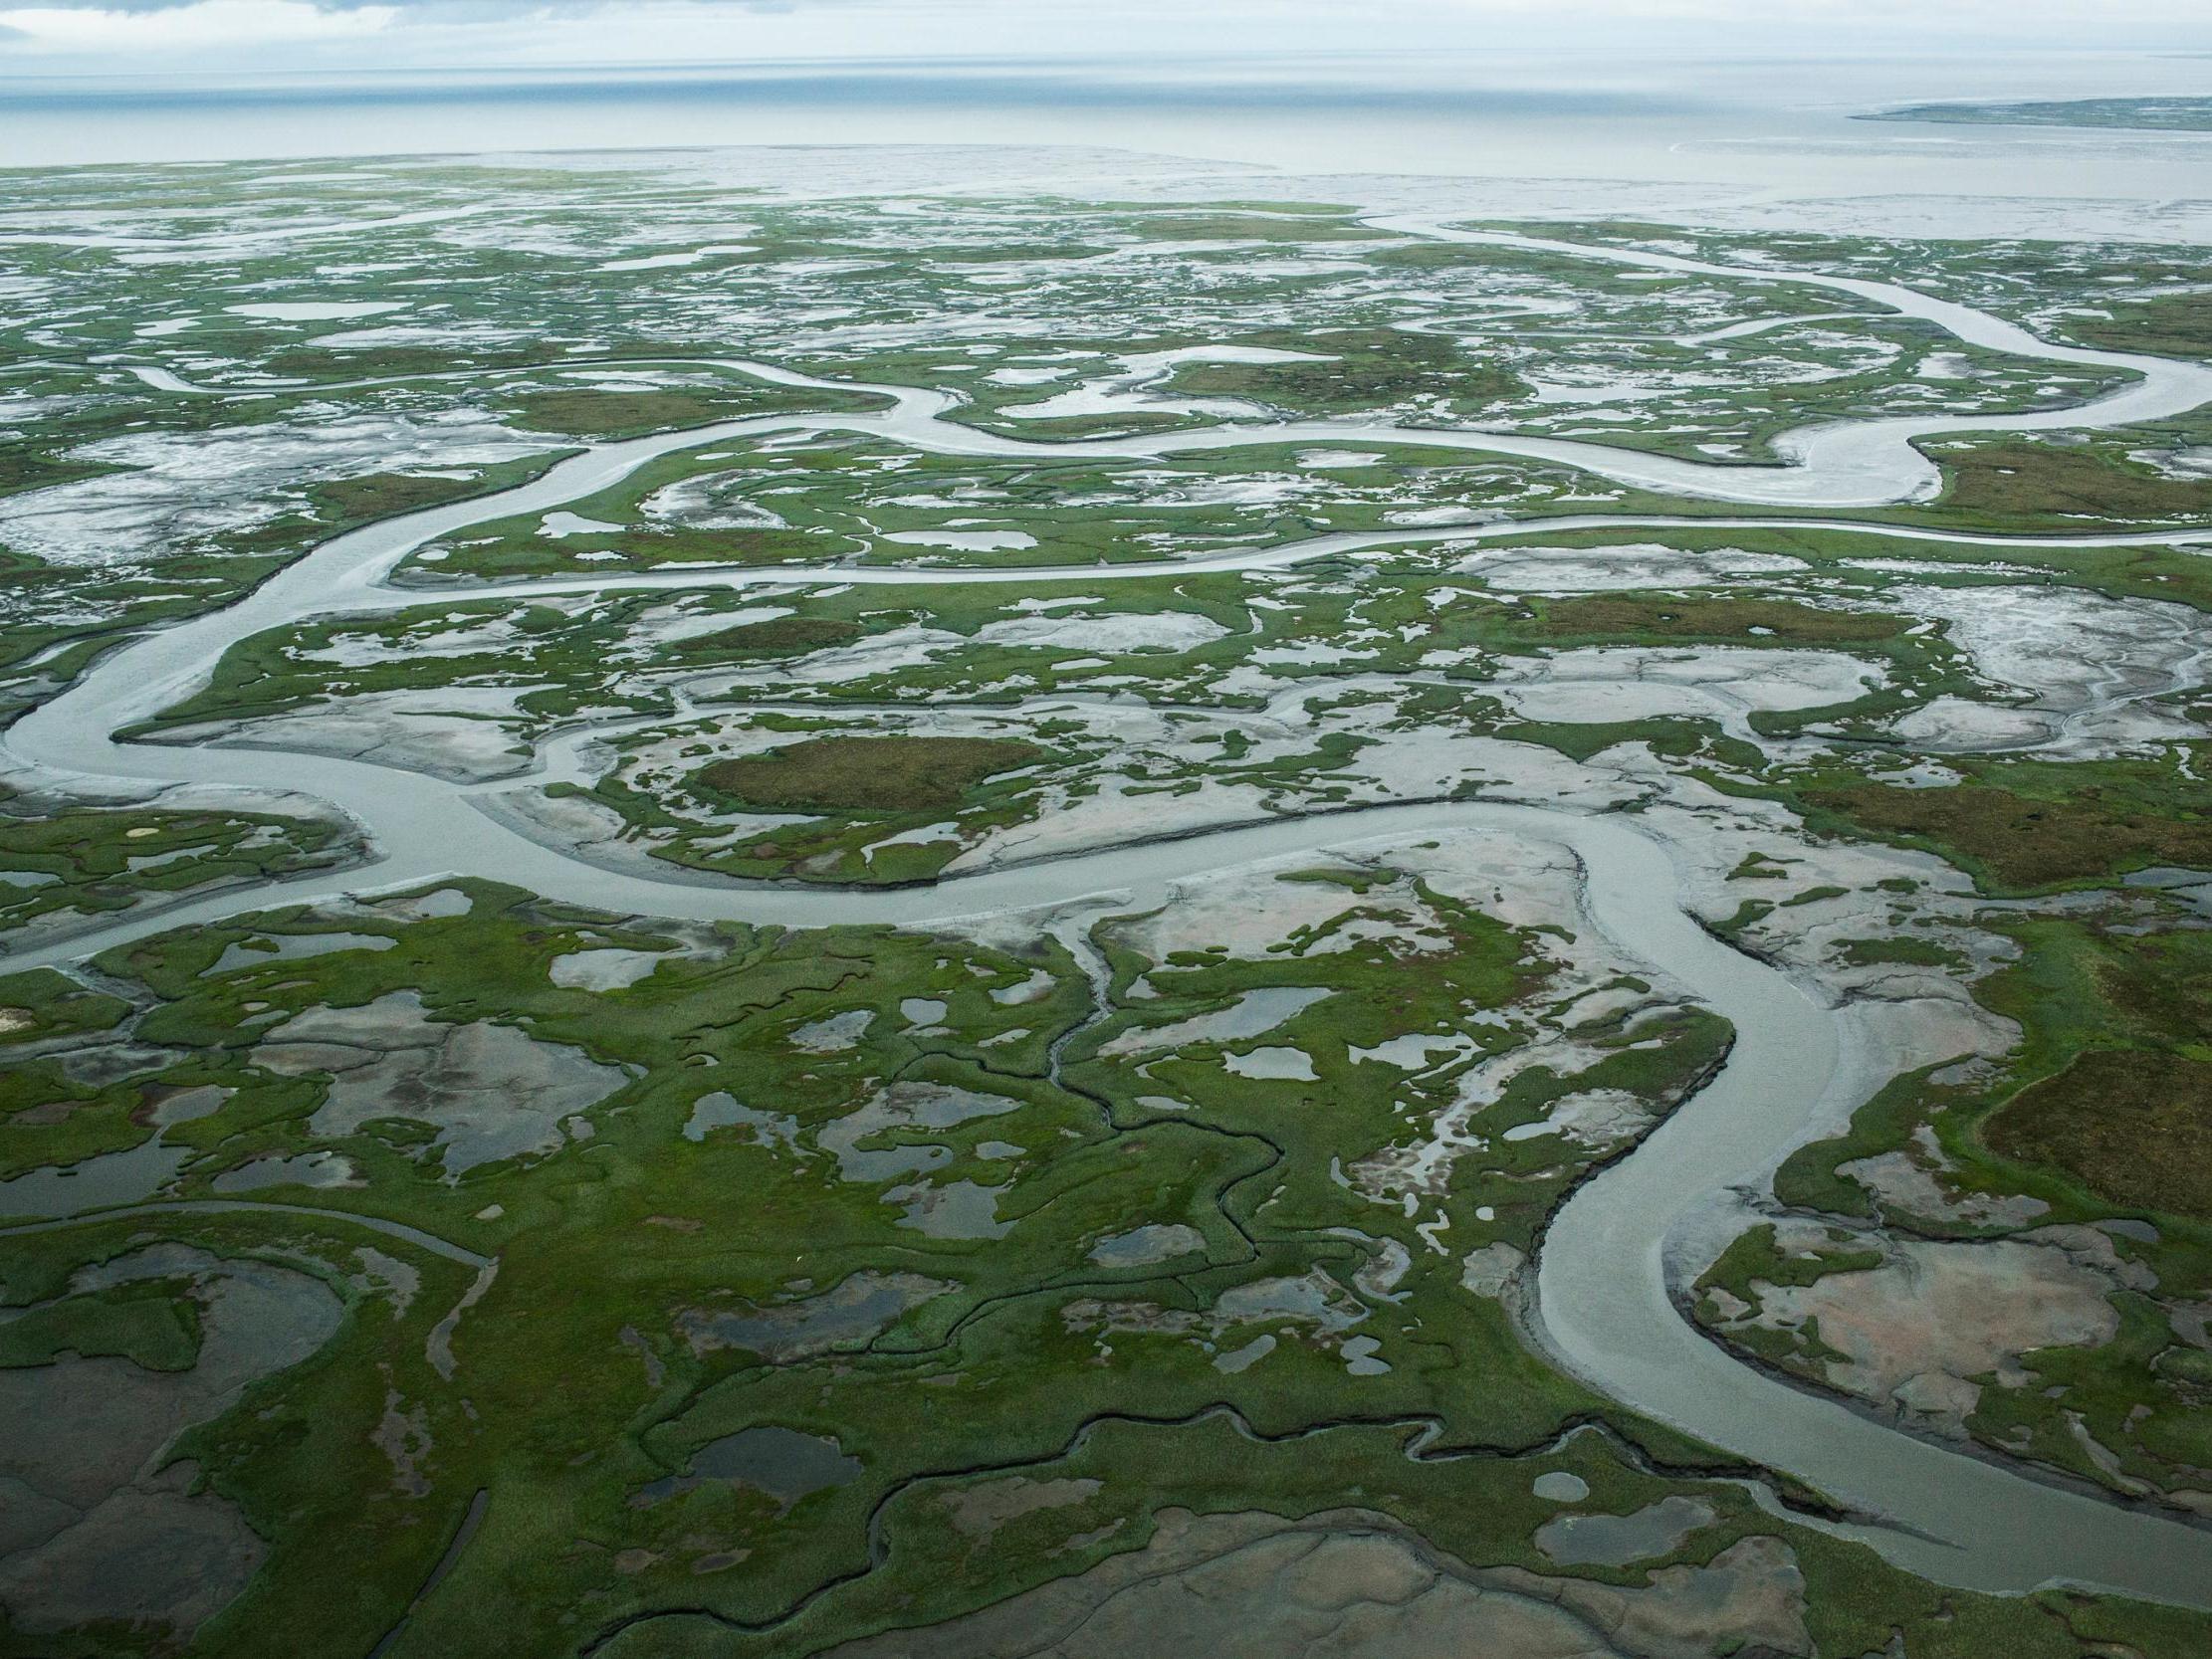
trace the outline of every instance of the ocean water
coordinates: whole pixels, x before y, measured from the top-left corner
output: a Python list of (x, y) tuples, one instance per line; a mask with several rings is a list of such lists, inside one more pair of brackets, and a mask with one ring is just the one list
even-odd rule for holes
[(978, 175), (992, 171), (992, 152), (1014, 146), (1071, 145), (1306, 173), (1414, 174), (1672, 186), (1682, 198), (1906, 196), (2174, 203), (2212, 194), (2212, 135), (1865, 122), (1857, 112), (1929, 100), (2212, 95), (2212, 58), (2129, 55), (2027, 55), (1843, 61), (1613, 57), (1596, 51), (1576, 56), (1450, 53), (1424, 56), (898, 61), (655, 68), (301, 74), (243, 77), (0, 78), (0, 166), (335, 155), (805, 145), (969, 145)]

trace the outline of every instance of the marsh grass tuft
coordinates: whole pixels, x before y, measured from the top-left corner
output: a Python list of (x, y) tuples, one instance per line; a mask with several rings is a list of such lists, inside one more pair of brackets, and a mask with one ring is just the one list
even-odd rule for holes
[(714, 791), (750, 805), (780, 809), (891, 813), (940, 809), (958, 804), (970, 789), (988, 777), (1046, 758), (1045, 749), (1013, 738), (828, 736), (800, 741), (764, 754), (736, 757), (712, 763), (698, 774), (699, 781)]

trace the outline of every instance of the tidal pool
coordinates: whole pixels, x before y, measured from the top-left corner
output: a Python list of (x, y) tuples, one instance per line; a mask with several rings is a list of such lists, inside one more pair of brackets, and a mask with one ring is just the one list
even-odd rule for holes
[(1205, 1250), (1205, 1236), (1192, 1226), (1177, 1224), (1150, 1224), (1099, 1240), (1089, 1252), (1089, 1259), (1102, 1266), (1117, 1267), (1147, 1266)]
[(1535, 1546), (1550, 1558), (1564, 1565), (1625, 1566), (1635, 1561), (1670, 1554), (1695, 1532), (1714, 1523), (1716, 1513), (1703, 1502), (1679, 1496), (1671, 1496), (1627, 1515), (1579, 1514), (1556, 1517), (1539, 1528), (1534, 1538)]
[(843, 1454), (837, 1441), (774, 1425), (748, 1428), (700, 1446), (688, 1461), (683, 1474), (663, 1477), (642, 1487), (630, 1502), (644, 1508), (706, 1485), (718, 1483), (755, 1489), (773, 1498), (783, 1511), (812, 1493), (848, 1483), (862, 1472), (860, 1460)]

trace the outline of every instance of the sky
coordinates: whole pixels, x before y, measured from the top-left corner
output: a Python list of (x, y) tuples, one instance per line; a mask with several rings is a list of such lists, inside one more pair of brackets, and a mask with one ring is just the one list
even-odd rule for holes
[(0, 74), (92, 75), (310, 70), (352, 71), (990, 56), (1040, 57), (1136, 53), (1168, 62), (1183, 53), (1350, 54), (1386, 50), (1578, 50), (1839, 54), (2080, 48), (2212, 53), (2212, 0), (54, 0), (29, 6), (0, 0)]

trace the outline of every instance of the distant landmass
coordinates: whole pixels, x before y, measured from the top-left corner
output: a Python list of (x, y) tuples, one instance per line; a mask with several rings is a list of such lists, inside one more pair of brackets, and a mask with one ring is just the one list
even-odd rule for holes
[(2116, 128), (2179, 131), (2212, 131), (2212, 98), (2121, 98), (2069, 101), (1924, 104), (1865, 113), (1854, 118), (1887, 121)]

